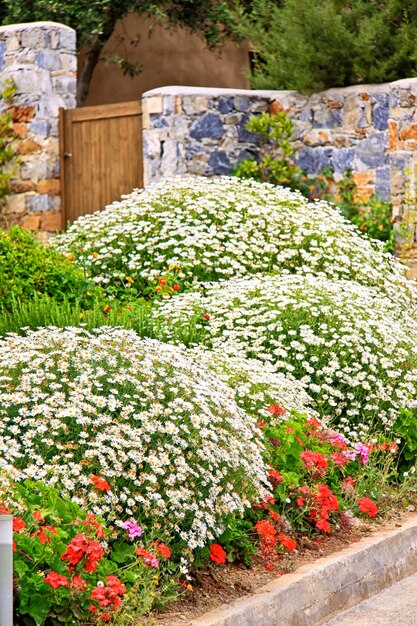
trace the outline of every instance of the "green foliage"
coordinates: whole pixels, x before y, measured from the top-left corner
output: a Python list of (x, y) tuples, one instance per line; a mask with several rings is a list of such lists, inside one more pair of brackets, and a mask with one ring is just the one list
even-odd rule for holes
[(412, 3), (405, 4), (399, 0), (353, 0), (347, 3), (341, 0), (254, 0), (249, 10), (238, 8), (236, 20), (237, 32), (250, 40), (254, 49), (254, 68), (250, 77), (252, 87), (272, 89), (296, 89), (300, 91), (318, 91), (331, 87), (362, 83), (386, 82), (417, 75), (417, 6)]
[(74, 267), (70, 261), (51, 247), (47, 247), (40, 242), (29, 232), (17, 226), (14, 226), (7, 231), (0, 231), (0, 309), (11, 308), (13, 301), (18, 300), (22, 301), (31, 299), (38, 294), (46, 294), (59, 300), (80, 298), (87, 305), (93, 297), (90, 284), (84, 277), (82, 270)]
[[(53, 626), (58, 623), (69, 626), (77, 624), (95, 624), (115, 618), (117, 623), (127, 623), (125, 617), (136, 611), (136, 617), (178, 595), (178, 569), (158, 552), (154, 542), (160, 543), (162, 530), (144, 529), (140, 540), (129, 540), (126, 530), (109, 530), (104, 527), (102, 521), (84, 511), (74, 502), (58, 493), (54, 488), (44, 485), (39, 481), (13, 482), (3, 473), (0, 477), (0, 513), (14, 514), (14, 533), (15, 551), (14, 556), (15, 618), (27, 626)], [(138, 546), (157, 555), (156, 564), (153, 568), (134, 552)], [(101, 603), (99, 590), (107, 586), (107, 594)]]
[(89, 4), (82, 0), (16, 0), (12, 3), (6, 3), (7, 11), (2, 23), (11, 23), (18, 20), (27, 21), (41, 20), (46, 18), (63, 23), (73, 28), (77, 31), (79, 38), (78, 45), (90, 45), (97, 38), (108, 34), (109, 29), (114, 27), (115, 23), (131, 12), (154, 17), (160, 20), (165, 17), (173, 24), (179, 24), (200, 32), (206, 38), (209, 45), (216, 45), (224, 39), (231, 31), (232, 20), (229, 9), (229, 3), (225, 1), (217, 2), (210, 1), (192, 0), (185, 2), (178, 0), (169, 0), (165, 2), (158, 0), (100, 0)]
[(342, 211), (343, 215), (358, 227), (362, 231), (372, 238), (383, 242), (385, 250), (389, 252), (393, 252), (395, 247), (396, 239), (392, 218), (392, 207), (391, 203), (379, 199), (374, 195), (367, 199), (361, 199), (358, 195), (356, 185), (351, 171), (347, 170), (344, 175), (344, 178), (338, 183), (335, 201)]
[(255, 116), (249, 119), (245, 126), (250, 132), (256, 133), (259, 137), (259, 161), (248, 159), (243, 160), (235, 167), (233, 174), (240, 178), (252, 178), (259, 182), (269, 182), (273, 184), (286, 186), (293, 190), (299, 190), (307, 198), (315, 197), (320, 189), (325, 187), (323, 176), (315, 177), (306, 175), (295, 163), (293, 159), (295, 152), (291, 141), (295, 125), (284, 111), (273, 114), (264, 112), (259, 116)]
[[(165, 325), (153, 315), (153, 310), (149, 302), (133, 301), (129, 305), (116, 301), (104, 301), (97, 298), (91, 303), (90, 308), (86, 308), (87, 302), (83, 303), (79, 300), (60, 299), (46, 295), (41, 296), (35, 295), (34, 299), (24, 300), (13, 298), (8, 308), (0, 311), (0, 337), (10, 332), (21, 333), (23, 328), (32, 329), (49, 326), (63, 327), (68, 326), (82, 327), (90, 330), (103, 326), (118, 326), (133, 330), (140, 336), (165, 340), (167, 336)], [(202, 333), (200, 327), (201, 319), (191, 317), (186, 323), (173, 329), (169, 334), (170, 339), (188, 346), (199, 342)]]
[(393, 429), (397, 436), (401, 438), (404, 443), (401, 452), (402, 470), (407, 470), (416, 465), (417, 451), (417, 421), (413, 412), (409, 410), (402, 410), (398, 416), (396, 421), (393, 426)]
[[(10, 192), (10, 182), (18, 166), (19, 162), (16, 149), (13, 143), (15, 136), (12, 124), (12, 115), (6, 111), (0, 114), (0, 207), (4, 202), (6, 197)], [(13, 79), (6, 79), (0, 98), (7, 104), (11, 104), (15, 93), (15, 85)]]

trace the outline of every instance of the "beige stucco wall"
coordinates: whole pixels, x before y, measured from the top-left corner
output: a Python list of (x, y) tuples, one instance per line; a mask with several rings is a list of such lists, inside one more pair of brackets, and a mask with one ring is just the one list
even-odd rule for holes
[[(173, 84), (195, 86), (239, 88), (248, 88), (248, 82), (244, 75), (244, 70), (248, 68), (249, 60), (247, 44), (242, 46), (229, 42), (219, 51), (215, 52), (210, 51), (202, 38), (183, 29), (167, 30), (159, 26), (155, 28), (151, 37), (147, 36), (151, 23), (132, 14), (119, 23), (106, 49), (109, 52), (115, 51), (124, 56), (131, 62), (141, 62), (144, 67), (143, 72), (133, 78), (124, 75), (118, 67), (101, 61), (95, 71), (86, 105), (128, 101), (139, 98), (142, 93), (154, 88)], [(140, 40), (136, 47), (128, 44), (139, 34)], [(121, 35), (126, 39), (122, 44), (118, 39)], [(82, 62), (82, 53), (79, 60), (79, 69)]]

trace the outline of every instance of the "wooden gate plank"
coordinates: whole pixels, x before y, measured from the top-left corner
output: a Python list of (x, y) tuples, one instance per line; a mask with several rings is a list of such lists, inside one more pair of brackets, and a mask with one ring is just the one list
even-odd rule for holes
[(63, 226), (82, 215), (103, 209), (106, 205), (120, 198), (121, 194), (129, 193), (132, 189), (143, 185), (142, 145), (141, 128), (141, 109), (140, 102), (129, 102), (60, 111), (60, 137)]

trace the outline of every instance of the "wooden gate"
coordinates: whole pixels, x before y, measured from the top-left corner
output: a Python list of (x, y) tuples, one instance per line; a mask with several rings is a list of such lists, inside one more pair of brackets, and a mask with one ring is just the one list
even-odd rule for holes
[(121, 195), (143, 186), (141, 103), (130, 102), (60, 110), (61, 197), (63, 221), (63, 228), (80, 216), (100, 210), (113, 201), (119, 199)]

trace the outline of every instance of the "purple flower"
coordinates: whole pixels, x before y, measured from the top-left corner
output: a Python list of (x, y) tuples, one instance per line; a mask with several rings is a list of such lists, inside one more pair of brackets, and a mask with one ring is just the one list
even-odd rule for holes
[(129, 522), (126, 522), (122, 525), (125, 530), (127, 530), (129, 539), (135, 539), (136, 537), (140, 537), (142, 534), (142, 528), (134, 522), (127, 521)]

